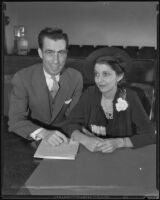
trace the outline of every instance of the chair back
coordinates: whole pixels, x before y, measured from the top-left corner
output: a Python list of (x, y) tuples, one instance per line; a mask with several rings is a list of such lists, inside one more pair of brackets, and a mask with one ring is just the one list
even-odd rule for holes
[[(128, 73), (125, 78), (126, 78), (127, 85), (137, 92), (138, 96), (139, 96), (146, 111), (149, 116), (150, 120), (155, 120), (155, 110), (154, 112), (155, 106), (156, 93), (155, 95), (156, 88), (156, 84), (155, 86), (156, 80), (156, 74), (157, 64), (155, 60), (141, 60), (135, 59), (134, 61), (133, 59), (132, 65), (129, 72)], [(141, 93), (143, 92), (144, 94)]]

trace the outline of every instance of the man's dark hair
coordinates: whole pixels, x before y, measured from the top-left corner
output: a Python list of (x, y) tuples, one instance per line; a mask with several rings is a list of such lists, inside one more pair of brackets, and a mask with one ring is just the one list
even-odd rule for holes
[(58, 40), (62, 39), (66, 41), (66, 48), (68, 48), (69, 43), (68, 39), (68, 35), (65, 33), (64, 33), (62, 29), (56, 28), (52, 29), (54, 28), (47, 28), (49, 27), (46, 28), (42, 30), (41, 31), (38, 36), (38, 40), (39, 48), (42, 49), (43, 47), (43, 41), (44, 37), (47, 37), (54, 40)]

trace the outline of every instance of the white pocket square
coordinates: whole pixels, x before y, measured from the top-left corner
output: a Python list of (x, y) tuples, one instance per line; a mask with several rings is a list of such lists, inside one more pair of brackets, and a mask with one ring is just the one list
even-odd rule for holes
[(65, 104), (69, 104), (72, 100), (73, 99), (70, 99), (64, 102)]

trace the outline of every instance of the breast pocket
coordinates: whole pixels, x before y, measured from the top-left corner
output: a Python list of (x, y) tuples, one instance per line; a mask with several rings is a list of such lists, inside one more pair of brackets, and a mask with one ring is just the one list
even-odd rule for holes
[(64, 104), (69, 105), (71, 103), (72, 99), (69, 99), (65, 101)]

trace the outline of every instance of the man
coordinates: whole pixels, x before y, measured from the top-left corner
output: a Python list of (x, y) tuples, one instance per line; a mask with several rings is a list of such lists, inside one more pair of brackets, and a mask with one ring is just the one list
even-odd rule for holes
[(46, 28), (40, 32), (38, 38), (38, 45), (39, 43), (38, 53), (43, 62), (21, 70), (15, 74), (12, 80), (12, 85), (13, 87), (10, 98), (9, 117), (9, 130), (29, 140), (37, 140), (44, 139), (49, 143), (53, 145), (58, 145), (63, 142), (67, 142), (66, 136), (56, 129), (66, 118), (79, 99), (82, 91), (83, 86), (83, 82), (82, 75), (76, 70), (72, 68), (65, 68), (66, 58), (67, 58), (68, 38), (67, 34), (60, 29)]

